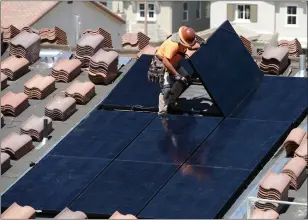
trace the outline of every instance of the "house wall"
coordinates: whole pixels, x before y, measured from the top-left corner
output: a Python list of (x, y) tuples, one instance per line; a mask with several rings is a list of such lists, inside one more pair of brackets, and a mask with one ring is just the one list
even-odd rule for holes
[(228, 19), (228, 12), (227, 8), (229, 4), (235, 5), (240, 4), (257, 5), (257, 22), (245, 21), (240, 21), (235, 18), (232, 22), (239, 24), (244, 27), (264, 34), (274, 32), (275, 26), (275, 5), (273, 1), (219, 1), (211, 2), (211, 16), (210, 27), (213, 28), (217, 27), (226, 20)]
[(57, 26), (64, 30), (67, 35), (69, 45), (76, 45), (76, 38), (75, 40), (76, 33), (76, 23), (75, 15), (79, 15), (79, 20), (81, 23), (80, 30), (81, 35), (86, 29), (97, 29), (101, 27), (107, 31), (112, 35), (113, 45), (116, 48), (121, 48), (121, 37), (126, 31), (126, 25), (102, 10), (98, 7), (91, 3), (87, 2), (82, 2), (74, 1), (71, 5), (66, 2), (62, 2), (57, 5), (54, 9), (49, 12), (33, 25), (34, 28), (47, 28)]
[(206, 6), (211, 3), (207, 1), (202, 1), (201, 4), (201, 18), (199, 19), (196, 18), (196, 11), (198, 7), (198, 1), (188, 1), (188, 19), (187, 21), (183, 21), (183, 8), (184, 0), (183, 2), (179, 1), (175, 1), (173, 2), (172, 3), (172, 33), (177, 32), (179, 28), (183, 25), (191, 27), (197, 31), (201, 31), (210, 28), (210, 16), (206, 7)]

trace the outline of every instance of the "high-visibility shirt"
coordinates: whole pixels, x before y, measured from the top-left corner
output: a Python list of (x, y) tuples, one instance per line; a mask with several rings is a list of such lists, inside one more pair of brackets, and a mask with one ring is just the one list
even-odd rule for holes
[(169, 59), (171, 63), (171, 64), (175, 66), (185, 55), (187, 48), (178, 42), (178, 38), (177, 34), (173, 34), (171, 37), (164, 41), (155, 54), (158, 55), (161, 57), (165, 57)]

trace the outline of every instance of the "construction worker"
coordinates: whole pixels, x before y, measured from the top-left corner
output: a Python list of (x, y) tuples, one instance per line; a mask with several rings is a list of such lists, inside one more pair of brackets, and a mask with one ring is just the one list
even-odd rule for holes
[(191, 28), (184, 26), (180, 27), (178, 32), (173, 34), (168, 38), (162, 44), (159, 48), (156, 53), (156, 57), (161, 61), (164, 66), (164, 71), (163, 79), (160, 84), (161, 88), (161, 92), (159, 96), (159, 114), (165, 114), (171, 109), (175, 107), (176, 100), (181, 93), (189, 78), (187, 71), (182, 67), (180, 67), (179, 62), (182, 58), (185, 58), (185, 53), (187, 49), (198, 49), (194, 47), (196, 44), (196, 37), (195, 31)]

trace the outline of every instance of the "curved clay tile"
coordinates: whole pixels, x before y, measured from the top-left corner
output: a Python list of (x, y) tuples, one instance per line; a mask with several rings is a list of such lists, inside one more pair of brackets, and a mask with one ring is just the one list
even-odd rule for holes
[(65, 209), (60, 212), (56, 217), (55, 215), (55, 219), (87, 219), (87, 217), (85, 213), (80, 211), (72, 211), (68, 208), (66, 207)]
[(98, 64), (98, 63), (102, 62), (104, 64), (108, 65), (115, 61), (117, 58), (118, 60), (119, 54), (117, 52), (113, 51), (106, 51), (102, 49), (100, 49), (92, 56), (91, 61), (92, 61)]
[(280, 193), (282, 193), (289, 187), (291, 179), (288, 175), (283, 173), (278, 174), (272, 173), (274, 172), (269, 172), (265, 178), (261, 181), (260, 186), (261, 187), (264, 189), (269, 190), (274, 190)]
[(7, 87), (7, 78), (8, 78), (5, 74), (1, 72), (1, 90), (2, 90)]
[(3, 70), (7, 69), (13, 71), (11, 72), (15, 72), (20, 69), (24, 67), (29, 65), (29, 61), (26, 59), (22, 57), (23, 58), (18, 58), (14, 56), (9, 56), (8, 58), (1, 62), (1, 70)]
[(1, 141), (1, 151), (3, 151), (9, 154), (11, 157), (12, 158), (17, 160), (26, 154), (34, 148), (34, 147), (32, 143), (32, 138), (28, 135), (23, 134), (23, 135), (18, 134), (14, 132), (12, 133)]
[(62, 59), (56, 63), (54, 67), (53, 66), (53, 70), (58, 71), (64, 71), (68, 73), (69, 73), (73, 71), (77, 68), (81, 66), (81, 64), (80, 60), (76, 59), (71, 59), (71, 60), (67, 58), (64, 58)]
[(87, 33), (82, 36), (77, 43), (77, 46), (84, 47), (89, 47), (93, 48), (93, 49), (102, 44), (104, 37), (102, 35), (98, 34), (93, 34)]
[(106, 48), (113, 48), (112, 43), (112, 38), (110, 33), (105, 30), (101, 28), (99, 28), (96, 30), (87, 29), (83, 34), (89, 33), (92, 34), (99, 34), (103, 36), (104, 38), (103, 43), (103, 47)]
[(159, 47), (154, 47), (150, 45), (148, 45), (144, 48), (137, 54), (137, 58), (141, 57), (142, 54), (154, 55)]
[(28, 206), (21, 206), (16, 203), (13, 203), (12, 205), (1, 214), (1, 219), (29, 219), (35, 216), (35, 211), (32, 207)]
[(252, 213), (249, 219), (278, 219), (279, 215), (276, 211), (272, 210), (263, 210), (256, 208), (255, 208)]
[(1, 174), (5, 173), (10, 167), (11, 166), (10, 163), (10, 158), (9, 154), (5, 153), (6, 152), (1, 152)]
[(77, 104), (85, 104), (91, 100), (95, 95), (95, 86), (92, 82), (86, 81), (88, 82), (81, 82), (77, 80), (75, 80), (66, 90), (65, 92), (66, 96), (72, 97), (76, 100)]
[(299, 146), (303, 140), (305, 135), (306, 135), (306, 131), (304, 129), (300, 128), (294, 128), (289, 134), (283, 144), (283, 146), (285, 149), (287, 153), (287, 155), (293, 154), (294, 152)]
[(125, 33), (122, 37), (122, 44), (127, 44), (134, 45), (138, 43), (138, 33)]
[(38, 42), (40, 42), (40, 36), (38, 34), (34, 33), (30, 33), (26, 31), (24, 31), (20, 33), (11, 40), (11, 44), (15, 46), (20, 46), (26, 49), (33, 45), (34, 44)]
[(286, 48), (280, 47), (276, 47), (268, 46), (265, 50), (262, 55), (262, 58), (267, 59), (267, 60), (274, 59), (280, 62), (281, 62), (284, 57), (287, 56), (288, 56), (288, 49)]
[(115, 211), (111, 217), (108, 219), (137, 219), (134, 215), (128, 214), (124, 215), (117, 211)]
[(293, 157), (282, 170), (283, 173), (285, 173), (291, 177), (291, 186), (296, 190), (298, 190), (306, 179), (306, 167), (307, 165), (306, 160), (300, 157)]
[(24, 86), (24, 93), (30, 98), (43, 99), (51, 93), (56, 89), (55, 84), (55, 79), (51, 76), (43, 76), (36, 74), (38, 75), (36, 75), (25, 83)]
[(1, 112), (5, 115), (11, 115), (15, 117), (25, 110), (25, 109), (29, 107), (29, 104), (28, 97), (26, 94), (22, 93), (18, 93), (8, 92), (2, 97), (1, 98)]
[(70, 97), (66, 97), (56, 96), (51, 102), (46, 105), (45, 110), (45, 115), (53, 120), (57, 120), (64, 121), (68, 119), (75, 111), (76, 113), (76, 101), (74, 98)]
[(41, 117), (40, 117), (33, 115), (23, 124), (22, 124), (20, 128), (21, 134), (26, 134), (31, 136), (33, 140), (41, 141), (43, 139), (44, 125), (44, 120), (47, 119), (47, 134), (45, 135), (49, 135), (53, 129), (52, 126), (52, 122), (51, 118), (45, 116)]

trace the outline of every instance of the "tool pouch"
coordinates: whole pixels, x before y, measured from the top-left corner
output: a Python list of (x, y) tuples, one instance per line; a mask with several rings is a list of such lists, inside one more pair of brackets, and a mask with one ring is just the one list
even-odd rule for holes
[(154, 55), (153, 59), (148, 71), (148, 80), (153, 83), (163, 83), (164, 79), (165, 68), (163, 63)]

